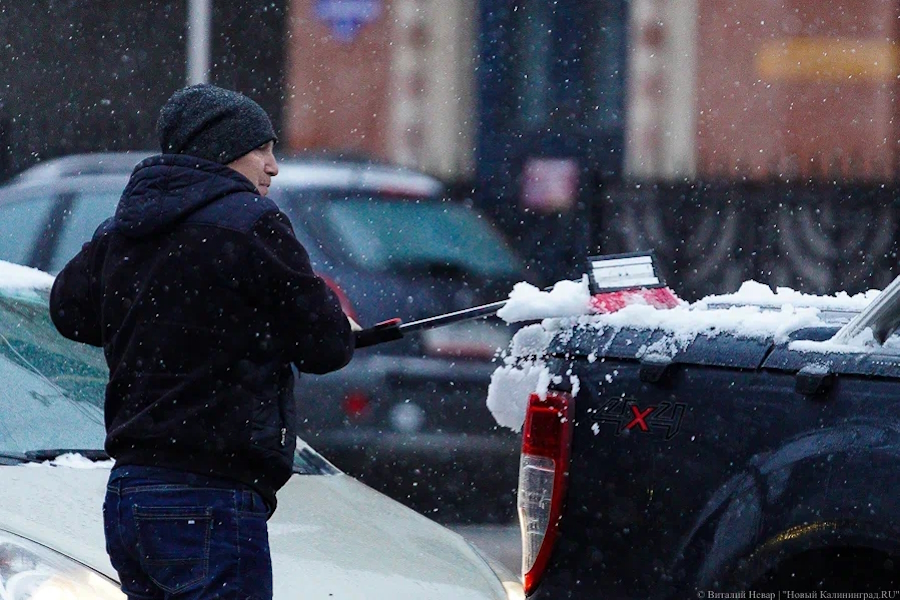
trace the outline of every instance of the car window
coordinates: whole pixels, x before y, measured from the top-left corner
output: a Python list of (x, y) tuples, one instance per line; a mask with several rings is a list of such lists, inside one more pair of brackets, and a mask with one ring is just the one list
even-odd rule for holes
[(84, 243), (90, 240), (98, 226), (106, 219), (113, 215), (121, 193), (116, 191), (106, 193), (80, 193), (75, 196), (69, 209), (65, 211), (61, 217), (60, 222), (55, 228), (59, 231), (59, 239), (48, 267), (49, 273), (58, 273), (65, 265), (81, 248)]
[(329, 224), (337, 234), (351, 257), (359, 263), (374, 269), (383, 270), (399, 265), (425, 265), (446, 263), (488, 276), (511, 275), (519, 272), (517, 261), (505, 246), (500, 237), (478, 214), (464, 206), (445, 202), (409, 202), (372, 199), (329, 203), (324, 210)]
[[(104, 355), (100, 349), (71, 341), (61, 336), (50, 320), (48, 308), (49, 293), (45, 291), (30, 291), (20, 292), (0, 289), (0, 417), (0, 452), (24, 452), (59, 448), (102, 449), (105, 437), (103, 408), (108, 371)], [(302, 441), (295, 455), (294, 474), (331, 474), (339, 471)]]
[(346, 193), (304, 191), (285, 193), (284, 210), (291, 219), (315, 229), (314, 234), (329, 249), (361, 267), (375, 271), (384, 271), (399, 267), (452, 267), (486, 276), (519, 276), (523, 271), (521, 263), (496, 230), (476, 212), (461, 204), (421, 198), (392, 198), (373, 196), (346, 198)]
[(0, 259), (19, 264), (34, 266), (29, 264), (29, 260), (35, 251), (35, 247), (47, 223), (49, 214), (52, 209), (56, 199), (53, 195), (25, 197), (24, 199), (0, 205)]

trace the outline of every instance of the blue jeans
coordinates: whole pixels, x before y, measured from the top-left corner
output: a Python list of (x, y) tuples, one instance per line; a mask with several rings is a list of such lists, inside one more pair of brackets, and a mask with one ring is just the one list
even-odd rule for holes
[(103, 508), (107, 549), (112, 565), (119, 574), (122, 590), (130, 600), (197, 600), (201, 599), (272, 600), (272, 571), (266, 523), (269, 513), (262, 496), (242, 484), (173, 470), (147, 467), (123, 466), (112, 469)]

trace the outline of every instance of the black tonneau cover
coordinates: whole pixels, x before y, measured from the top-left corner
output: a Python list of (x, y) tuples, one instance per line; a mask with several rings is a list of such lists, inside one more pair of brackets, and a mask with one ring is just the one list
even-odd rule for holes
[(699, 333), (689, 342), (676, 333), (652, 329), (604, 327), (598, 328), (591, 325), (583, 325), (571, 330), (565, 330), (554, 338), (549, 347), (549, 354), (558, 358), (635, 360), (650, 367), (684, 364), (742, 369), (768, 369), (795, 373), (803, 370), (835, 374), (860, 375), (878, 377), (900, 378), (900, 340), (891, 339), (883, 348), (859, 349), (853, 350), (809, 342), (825, 342), (838, 331), (838, 327), (818, 327), (799, 330), (790, 335), (789, 339), (776, 341), (768, 338), (748, 337), (726, 332), (711, 334)]

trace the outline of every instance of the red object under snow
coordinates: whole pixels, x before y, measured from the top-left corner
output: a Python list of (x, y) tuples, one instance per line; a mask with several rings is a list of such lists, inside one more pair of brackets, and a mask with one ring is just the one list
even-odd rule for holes
[(594, 295), (591, 300), (591, 310), (596, 313), (610, 313), (618, 311), (628, 305), (639, 304), (649, 305), (659, 309), (669, 309), (677, 306), (682, 302), (669, 287), (659, 287), (657, 288), (646, 288), (622, 290), (613, 292), (606, 292)]

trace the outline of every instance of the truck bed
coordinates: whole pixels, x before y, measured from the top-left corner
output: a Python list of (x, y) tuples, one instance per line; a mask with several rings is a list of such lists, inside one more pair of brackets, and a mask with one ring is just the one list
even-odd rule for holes
[(900, 395), (900, 354), (897, 343), (858, 351), (824, 344), (838, 329), (836, 324), (800, 329), (787, 336), (750, 336), (725, 332), (696, 335), (690, 342), (660, 329), (582, 325), (556, 335), (548, 350), (546, 365), (555, 382), (550, 389), (573, 394), (574, 421), (566, 492), (559, 524), (559, 534), (547, 569), (531, 598), (697, 598), (701, 594), (807, 590), (850, 591), (899, 589), (893, 565), (900, 554), (896, 481), (900, 481)]

